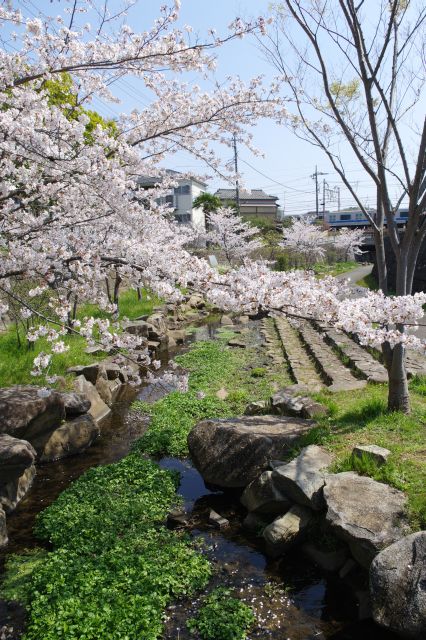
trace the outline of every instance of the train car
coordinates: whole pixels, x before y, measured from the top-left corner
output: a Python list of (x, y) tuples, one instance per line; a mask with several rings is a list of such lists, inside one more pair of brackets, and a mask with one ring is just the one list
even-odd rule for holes
[[(324, 212), (324, 223), (330, 228), (353, 227), (366, 227), (370, 226), (370, 223), (363, 212), (359, 209), (347, 209), (349, 210), (333, 211)], [(408, 217), (408, 209), (400, 208), (397, 213), (396, 219), (397, 225), (405, 225)], [(369, 210), (373, 216), (375, 214), (375, 210)]]

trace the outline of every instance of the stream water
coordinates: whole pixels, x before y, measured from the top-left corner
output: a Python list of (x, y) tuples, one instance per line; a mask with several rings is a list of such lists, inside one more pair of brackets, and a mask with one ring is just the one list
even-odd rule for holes
[[(264, 553), (257, 538), (251, 536), (240, 526), (245, 514), (236, 494), (209, 491), (190, 461), (164, 457), (159, 463), (164, 468), (177, 470), (180, 474), (179, 494), (183, 497), (186, 512), (190, 515), (189, 533), (214, 565), (214, 576), (207, 589), (220, 585), (229, 587), (254, 608), (258, 620), (250, 635), (250, 639), (303, 640), (325, 639), (342, 640), (390, 640), (396, 637), (380, 629), (371, 622), (357, 622), (358, 612), (353, 597), (335, 576), (325, 575), (295, 552), (277, 561), (270, 561)], [(131, 402), (137, 397), (150, 401), (157, 399), (166, 392), (156, 384), (137, 389), (125, 388), (108, 419), (103, 423), (101, 436), (85, 453), (58, 462), (38, 466), (36, 480), (29, 493), (8, 518), (9, 545), (0, 552), (0, 574), (4, 569), (4, 562), (8, 554), (41, 545), (32, 533), (36, 515), (49, 504), (74, 480), (91, 467), (116, 461), (127, 454), (133, 441), (142, 435), (147, 426), (147, 419), (133, 416), (129, 409)], [(186, 630), (185, 621), (199, 606), (201, 594), (196, 599), (175, 602), (167, 611), (164, 639), (182, 640), (193, 638)], [(17, 640), (22, 637), (25, 626), (25, 611), (17, 604), (0, 601), (0, 640)], [(231, 526), (222, 530), (213, 529), (207, 522), (211, 508), (229, 520)], [(192, 335), (190, 340), (208, 339), (214, 337), (215, 323), (203, 326)], [(163, 355), (164, 363), (177, 352)]]

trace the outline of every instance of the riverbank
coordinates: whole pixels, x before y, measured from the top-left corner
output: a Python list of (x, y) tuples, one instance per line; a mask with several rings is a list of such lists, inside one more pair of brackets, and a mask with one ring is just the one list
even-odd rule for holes
[[(228, 598), (241, 597), (256, 615), (249, 638), (295, 638), (302, 640), (316, 636), (329, 638), (346, 629), (344, 638), (358, 639), (361, 628), (365, 638), (392, 638), (391, 634), (357, 622), (357, 604), (335, 576), (324, 575), (296, 553), (279, 561), (268, 560), (257, 537), (243, 529), (245, 512), (236, 495), (206, 490), (199, 475), (184, 458), (187, 454), (186, 436), (199, 419), (240, 415), (251, 401), (263, 401), (292, 381), (288, 369), (266, 353), (258, 324), (221, 325), (216, 320), (211, 331), (197, 330), (191, 348), (176, 358), (180, 366), (190, 371), (189, 392), (173, 392), (151, 404), (136, 399), (126, 419), (140, 427), (131, 452), (118, 463), (89, 470), (39, 516), (36, 530), (42, 548), (34, 555), (9, 557), (9, 574), (3, 596), (16, 597), (28, 605), (27, 640), (80, 638), (82, 628), (87, 638), (143, 638), (209, 638), (201, 635), (191, 635), (185, 624), (213, 602), (204, 598), (220, 585), (226, 585)], [(315, 396), (329, 411), (301, 444), (320, 443), (337, 455), (336, 470), (346, 469), (352, 444), (385, 442), (393, 456), (383, 468), (360, 468), (356, 470), (403, 488), (411, 498), (413, 526), (420, 526), (422, 515), (422, 429), (426, 419), (423, 382), (412, 381), (414, 414), (411, 418), (385, 412), (385, 385), (370, 385), (358, 393), (331, 394), (325, 391)], [(183, 521), (171, 532), (165, 527), (168, 512), (183, 509)], [(208, 520), (212, 508), (231, 523), (220, 532)], [(240, 640), (245, 632), (244, 624), (229, 638)], [(145, 457), (148, 453), (160, 462), (160, 466)], [(95, 465), (111, 461), (98, 456)], [(127, 452), (124, 446), (116, 455), (115, 460)], [(220, 600), (212, 600), (222, 611)], [(147, 415), (151, 424), (141, 423)], [(180, 483), (176, 483), (176, 470), (180, 475)], [(140, 609), (142, 620), (135, 620)]]

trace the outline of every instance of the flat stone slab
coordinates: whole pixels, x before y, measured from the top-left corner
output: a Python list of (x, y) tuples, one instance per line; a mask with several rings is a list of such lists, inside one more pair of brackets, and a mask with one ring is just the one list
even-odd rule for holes
[(391, 453), (391, 451), (387, 449), (373, 444), (374, 445), (358, 445), (354, 447), (352, 451), (352, 455), (360, 458), (364, 457), (369, 458), (373, 460), (379, 465), (386, 463), (387, 459)]
[(323, 488), (325, 484), (325, 474), (324, 470), (332, 463), (333, 459), (332, 455), (317, 445), (310, 445), (302, 450), (300, 454), (288, 464), (275, 468), (271, 476), (278, 488), (293, 501), (318, 511), (324, 508)]
[(276, 327), (292, 373), (296, 383), (312, 391), (321, 389), (324, 385), (315, 367), (314, 363), (304, 348), (296, 331), (284, 317), (275, 318)]
[(309, 509), (295, 504), (286, 514), (277, 518), (263, 530), (263, 537), (266, 543), (267, 554), (273, 557), (277, 557), (286, 552), (288, 548), (294, 544), (311, 522), (312, 518), (312, 513)]
[(426, 636), (426, 531), (421, 531), (410, 535), (389, 546), (378, 554), (373, 561), (370, 568), (370, 591), (374, 620), (379, 624), (405, 637), (423, 640)]
[(193, 428), (188, 437), (188, 445), (192, 461), (207, 483), (224, 487), (245, 487), (267, 469), (270, 460), (285, 457), (293, 446), (316, 425), (313, 421), (296, 418), (271, 416), (248, 416), (218, 420), (206, 420), (199, 423)]
[(367, 477), (358, 475), (352, 472), (345, 472), (327, 476), (323, 493), (327, 507), (326, 519), (334, 530), (337, 536), (348, 542), (354, 557), (363, 566), (368, 568), (374, 558), (381, 550), (405, 536), (409, 531), (405, 511), (407, 498), (401, 491)]

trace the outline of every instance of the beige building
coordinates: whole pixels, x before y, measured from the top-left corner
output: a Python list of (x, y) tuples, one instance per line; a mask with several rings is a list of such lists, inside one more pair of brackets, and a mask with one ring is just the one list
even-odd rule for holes
[[(277, 221), (278, 203), (277, 205), (278, 197), (266, 194), (262, 189), (255, 189), (251, 190), (240, 190), (239, 196), (240, 202), (240, 214), (243, 216), (258, 216), (273, 221)], [(225, 206), (231, 202), (236, 203), (236, 189), (218, 189), (214, 194), (222, 201)]]

